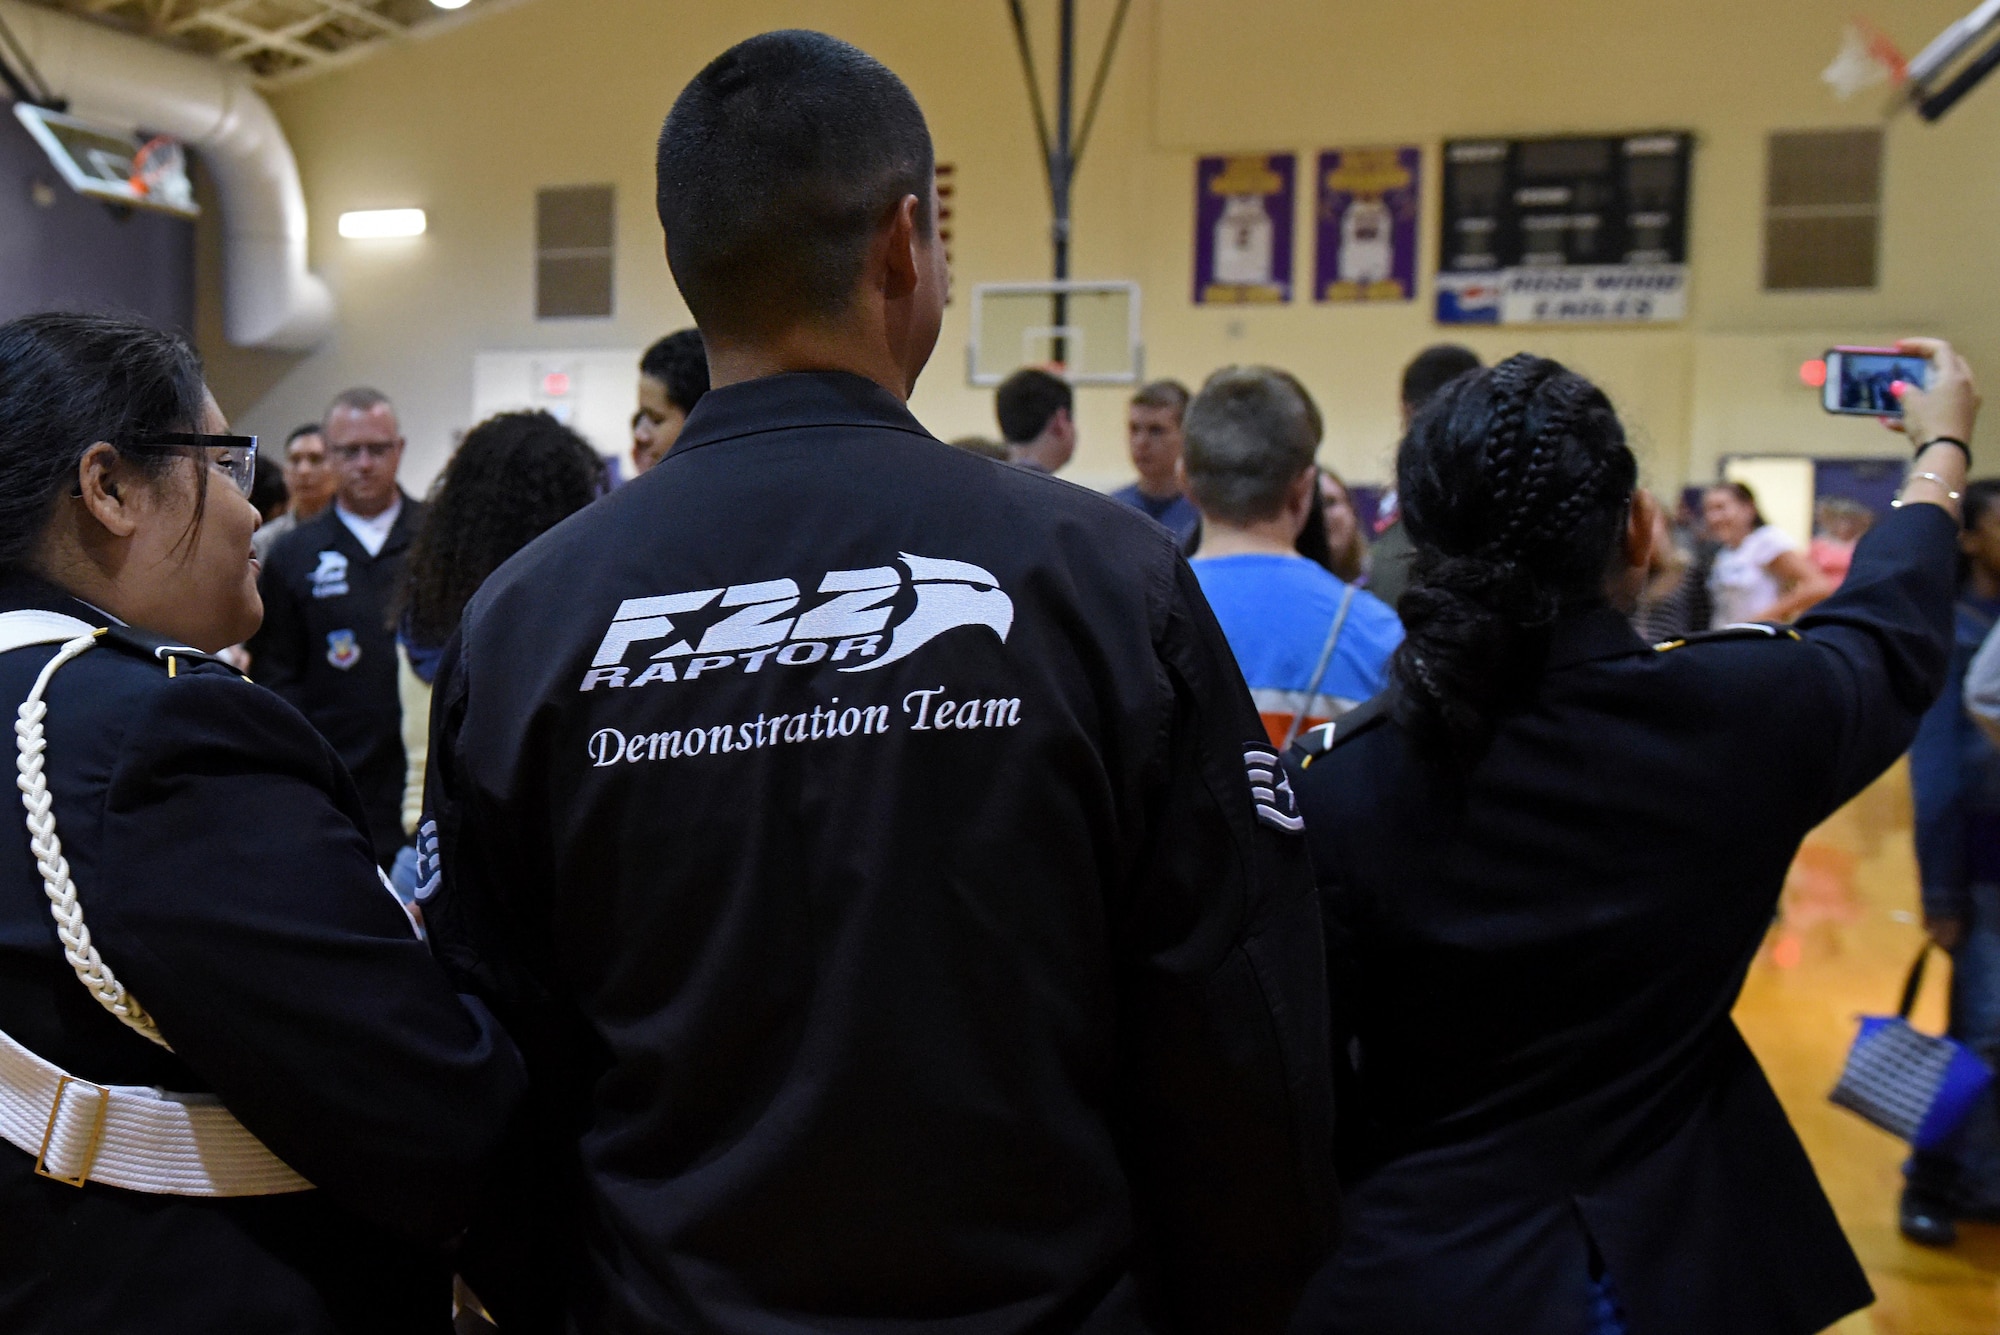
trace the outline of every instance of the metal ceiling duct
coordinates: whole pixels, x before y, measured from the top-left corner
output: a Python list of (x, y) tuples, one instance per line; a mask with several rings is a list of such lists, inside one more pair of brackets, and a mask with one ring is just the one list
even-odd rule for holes
[(306, 351), (320, 343), (333, 324), (334, 302), (325, 282), (307, 270), (307, 212), (296, 161), (275, 115), (253, 86), (251, 73), (239, 66), (183, 53), (91, 23), (9, 0), (0, 0), (0, 11), (47, 83), (69, 102), (72, 114), (113, 127), (173, 136), (199, 151), (218, 192), (223, 233), (224, 320), (227, 339), (237, 346)]

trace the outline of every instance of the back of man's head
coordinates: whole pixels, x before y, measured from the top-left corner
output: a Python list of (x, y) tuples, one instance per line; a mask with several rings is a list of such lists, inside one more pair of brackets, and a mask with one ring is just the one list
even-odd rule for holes
[(1073, 414), (1074, 397), (1070, 386), (1059, 377), (1038, 368), (1023, 368), (1010, 375), (997, 389), (995, 403), (997, 419), (1004, 441), (1011, 445), (1020, 445), (1035, 441), (1058, 411), (1067, 410)]
[(1292, 376), (1268, 367), (1227, 367), (1213, 374), (1190, 403), (1185, 418), (1185, 464), (1191, 496), (1201, 513), (1221, 523), (1239, 527), (1273, 518), (1284, 510), (1288, 490), (1313, 462), (1318, 440), (1314, 409)]
[(1425, 348), (1404, 369), (1401, 384), (1402, 403), (1412, 417), (1442, 388), (1465, 373), (1480, 369), (1482, 364), (1477, 354), (1464, 346), (1453, 344), (1440, 344)]
[(709, 388), (709, 370), (704, 342), (698, 329), (684, 329), (660, 338), (644, 352), (640, 363), (641, 374), (655, 380), (664, 388), (667, 401), (683, 413), (689, 413)]
[(672, 273), (698, 325), (712, 333), (755, 337), (804, 323), (834, 322), (848, 310), (876, 230), (906, 195), (917, 197), (919, 228), (930, 236), (934, 153), (922, 112), (906, 86), (886, 67), (853, 46), (817, 32), (787, 29), (748, 39), (713, 60), (680, 93), (662, 129), (657, 152), (657, 205)]

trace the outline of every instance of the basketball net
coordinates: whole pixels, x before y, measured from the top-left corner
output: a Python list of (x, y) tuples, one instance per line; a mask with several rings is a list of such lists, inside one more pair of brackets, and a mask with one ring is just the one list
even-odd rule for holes
[(1857, 19), (1846, 26), (1842, 46), (1832, 62), (1820, 76), (1844, 102), (1869, 89), (1887, 84), (1902, 85), (1906, 76), (1907, 62), (1892, 40), (1865, 20)]
[(160, 135), (146, 142), (133, 157), (128, 183), (137, 198), (176, 208), (188, 208), (194, 201), (187, 170), (186, 154), (178, 140)]

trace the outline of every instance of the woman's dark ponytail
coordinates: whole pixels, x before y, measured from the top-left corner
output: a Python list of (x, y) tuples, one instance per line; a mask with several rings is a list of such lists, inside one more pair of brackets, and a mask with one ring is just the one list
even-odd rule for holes
[(1399, 453), (1398, 484), (1404, 522), (1417, 549), (1410, 585), (1398, 605), (1408, 635), (1392, 661), (1399, 718), (1433, 755), (1469, 761), (1488, 744), (1500, 715), (1528, 698), (1542, 670), (1549, 629), (1565, 611), (1603, 600), (1603, 582), (1623, 529), (1638, 470), (1610, 402), (1592, 384), (1552, 361), (1524, 354), (1451, 383), (1418, 414)]
[[(135, 322), (99, 316), (53, 313), (28, 316), (0, 325), (0, 572), (22, 568), (33, 559), (58, 500), (74, 487), (80, 458), (93, 443), (128, 441), (154, 433), (198, 430), (206, 394), (201, 364), (192, 347), (179, 335)], [(131, 455), (135, 466), (161, 472), (174, 464), (175, 455)]]

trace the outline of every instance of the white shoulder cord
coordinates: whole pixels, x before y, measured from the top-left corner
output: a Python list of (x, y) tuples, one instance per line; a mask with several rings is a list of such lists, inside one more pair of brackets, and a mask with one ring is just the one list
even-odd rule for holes
[(105, 1009), (151, 1041), (171, 1050), (152, 1018), (117, 979), (93, 945), (56, 829), (44, 768), (46, 704), (43, 697), (55, 670), (96, 646), (96, 632), (69, 640), (42, 670), (19, 710), (15, 727), (19, 754), (17, 786), (22, 794), (31, 844), (68, 962), (80, 980)]

